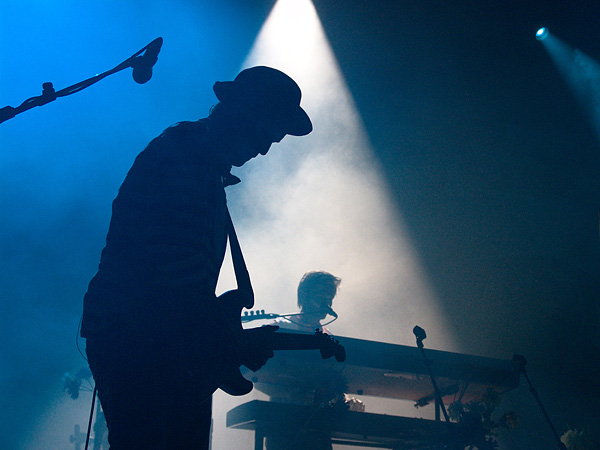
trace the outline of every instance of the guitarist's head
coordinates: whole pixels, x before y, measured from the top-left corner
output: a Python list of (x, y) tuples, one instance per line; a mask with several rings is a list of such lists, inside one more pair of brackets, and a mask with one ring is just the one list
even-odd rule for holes
[(210, 127), (217, 135), (222, 144), (224, 162), (228, 165), (240, 166), (260, 154), (265, 156), (272, 143), (280, 142), (286, 135), (303, 136), (312, 132), (312, 123), (304, 109), (300, 106), (301, 90), (294, 80), (279, 70), (263, 66), (258, 66), (243, 70), (233, 81), (216, 82), (213, 89), (220, 102), (214, 106), (209, 117), (212, 122)]
[(332, 309), (333, 300), (337, 294), (341, 279), (327, 272), (321, 271), (307, 272), (302, 278), (299, 284), (297, 292), (297, 304), (303, 314), (311, 315), (305, 319), (313, 321), (319, 322), (329, 314), (335, 315)]

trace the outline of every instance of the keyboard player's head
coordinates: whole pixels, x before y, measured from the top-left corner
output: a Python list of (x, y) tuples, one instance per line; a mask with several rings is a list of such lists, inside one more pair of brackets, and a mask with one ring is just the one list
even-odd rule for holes
[(327, 272), (321, 271), (315, 271), (304, 274), (298, 286), (297, 293), (297, 304), (300, 309), (302, 322), (312, 325), (314, 329), (321, 326), (321, 321), (325, 319), (328, 314), (337, 318), (336, 313), (332, 310), (333, 301), (338, 291), (341, 279)]

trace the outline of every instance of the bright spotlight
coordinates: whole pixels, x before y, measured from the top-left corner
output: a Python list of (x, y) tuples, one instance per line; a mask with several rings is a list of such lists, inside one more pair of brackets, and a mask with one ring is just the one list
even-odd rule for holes
[(543, 27), (539, 29), (538, 29), (536, 33), (536, 39), (538, 40), (542, 40), (546, 38), (549, 32), (547, 28)]

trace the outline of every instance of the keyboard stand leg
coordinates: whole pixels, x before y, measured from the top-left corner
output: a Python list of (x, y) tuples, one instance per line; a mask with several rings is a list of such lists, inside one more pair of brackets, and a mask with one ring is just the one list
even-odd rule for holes
[(259, 429), (255, 429), (255, 441), (254, 450), (263, 450), (264, 440), (264, 436), (263, 432)]

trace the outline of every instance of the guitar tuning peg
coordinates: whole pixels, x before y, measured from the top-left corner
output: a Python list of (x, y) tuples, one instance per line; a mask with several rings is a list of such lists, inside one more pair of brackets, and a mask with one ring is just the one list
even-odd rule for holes
[(260, 314), (264, 315), (265, 314), (265, 310), (263, 309), (264, 310), (260, 310)]
[(244, 311), (243, 315), (246, 316), (250, 315), (249, 314), (248, 311)]

